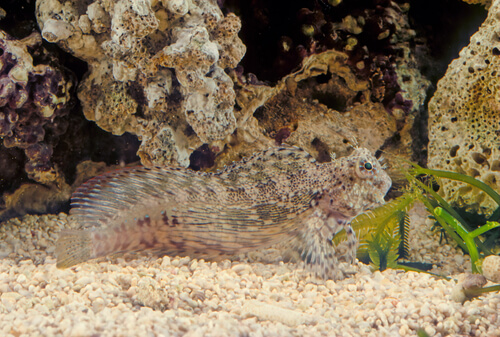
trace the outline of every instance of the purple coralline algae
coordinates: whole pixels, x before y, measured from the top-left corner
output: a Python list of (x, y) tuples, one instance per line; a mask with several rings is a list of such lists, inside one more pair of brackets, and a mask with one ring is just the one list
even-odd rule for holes
[(40, 34), (36, 32), (21, 40), (17, 40), (0, 30), (0, 136), (3, 140), (3, 146), (10, 148), (15, 147), (23, 149), (27, 159), (25, 169), (29, 177), (40, 183), (50, 184), (58, 177), (57, 169), (51, 162), (53, 147), (58, 137), (64, 133), (67, 127), (67, 122), (64, 117), (68, 114), (71, 100), (71, 89), (75, 85), (71, 75), (55, 65), (55, 60), (47, 54), (41, 45), (42, 41)]

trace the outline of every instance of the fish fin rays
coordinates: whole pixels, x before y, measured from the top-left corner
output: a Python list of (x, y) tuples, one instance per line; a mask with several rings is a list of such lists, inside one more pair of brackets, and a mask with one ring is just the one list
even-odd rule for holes
[(93, 258), (92, 247), (92, 240), (89, 231), (73, 230), (64, 230), (60, 232), (59, 237), (56, 243), (56, 248), (55, 253), (57, 257), (56, 267), (63, 269), (81, 263)]
[(188, 194), (197, 192), (189, 186), (186, 186), (186, 181), (201, 184), (202, 180), (200, 176), (195, 176), (192, 172), (179, 170), (174, 168), (148, 168), (139, 166), (121, 169), (103, 174), (91, 179), (78, 188), (73, 194), (71, 200), (71, 209), (70, 214), (85, 228), (97, 227), (114, 219), (121, 213), (128, 210), (137, 204), (157, 199), (166, 200), (170, 199), (175, 200), (177, 193), (181, 190)]

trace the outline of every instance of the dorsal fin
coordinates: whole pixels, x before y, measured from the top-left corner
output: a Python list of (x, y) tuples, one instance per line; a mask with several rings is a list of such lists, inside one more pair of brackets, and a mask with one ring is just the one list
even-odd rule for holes
[[(196, 175), (193, 171), (174, 168), (161, 168), (131, 167), (109, 172), (91, 179), (78, 188), (73, 194), (71, 200), (71, 209), (70, 214), (76, 218), (84, 228), (98, 226), (105, 222), (113, 219), (120, 213), (139, 203), (156, 198), (174, 199), (180, 190), (187, 194), (196, 193), (205, 185), (201, 175)], [(193, 189), (193, 183), (200, 188)]]

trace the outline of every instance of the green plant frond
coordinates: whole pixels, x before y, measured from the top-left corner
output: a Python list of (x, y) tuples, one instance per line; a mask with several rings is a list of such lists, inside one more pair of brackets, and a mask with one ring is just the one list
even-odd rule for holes
[[(435, 208), (442, 208), (454, 218), (468, 232), (472, 231), (471, 227), (450, 204), (443, 199), (439, 194), (418, 180), (410, 177), (407, 179), (412, 183), (426, 191), (430, 196), (430, 197), (420, 193), (419, 197), (426, 207), (430, 214), (435, 214)], [(469, 248), (448, 222), (438, 216), (436, 219), (439, 223), (446, 231), (449, 236), (453, 238), (456, 243), (465, 251), (469, 253)], [(483, 251), (487, 255), (491, 255), (491, 251), (477, 238), (473, 238), (478, 248)]]
[[(405, 239), (407, 246), (408, 234), (408, 227), (400, 226), (404, 221), (407, 212), (412, 206), (414, 201), (419, 199), (415, 193), (408, 192), (395, 199), (383, 205), (358, 216), (351, 222), (352, 227), (359, 239), (359, 245), (357, 253), (358, 258), (362, 261), (368, 260), (368, 241), (379, 235), (384, 233), (392, 237), (400, 237)], [(336, 246), (346, 239), (346, 235), (344, 229), (334, 236), (332, 243)]]
[(368, 241), (366, 243), (366, 253), (368, 254), (369, 262), (373, 269), (376, 270), (380, 270), (380, 257), (384, 252), (380, 250), (380, 242)]
[(434, 208), (434, 214), (438, 220), (440, 218), (455, 230), (465, 243), (468, 249), (472, 264), (472, 273), (478, 273), (482, 270), (479, 265), (480, 263), (480, 257), (477, 245), (474, 239), (488, 231), (495, 228), (499, 227), (500, 223), (496, 222), (491, 222), (489, 221), (484, 225), (478, 228), (473, 231), (469, 231), (455, 218), (451, 214), (447, 212), (441, 207)]
[(468, 184), (481, 190), (491, 197), (500, 207), (500, 194), (495, 191), (495, 190), (485, 183), (479, 180), (467, 175), (461, 174), (456, 172), (439, 170), (429, 169), (423, 168), (418, 165), (414, 163), (410, 163), (413, 167), (409, 172), (414, 176), (420, 174), (424, 174), (429, 175), (434, 177), (438, 177), (445, 178), (462, 182)]
[[(396, 212), (395, 214), (387, 219), (379, 225), (379, 228), (375, 228), (373, 232), (368, 233), (362, 238), (360, 238), (360, 243), (357, 252), (358, 259), (362, 261), (366, 261), (369, 256), (371, 259), (371, 254), (370, 252), (372, 248), (369, 244), (369, 242), (380, 238), (380, 241), (375, 241), (382, 245), (381, 249), (383, 249), (385, 253), (387, 253), (385, 247), (389, 242), (388, 238), (397, 240), (398, 244), (400, 243), (400, 236), (399, 232), (400, 230), (398, 226), (404, 216), (401, 212)], [(398, 250), (396, 247), (396, 251)]]
[[(497, 216), (500, 216), (500, 194), (487, 184), (477, 179), (467, 175), (455, 172), (449, 171), (430, 169), (424, 168), (419, 165), (401, 157), (392, 155), (392, 156), (399, 164), (399, 168), (407, 177), (411, 184), (412, 184), (411, 180), (417, 180), (416, 176), (423, 175), (429, 178), (426, 185), (429, 187), (430, 182), (435, 182), (439, 183), (439, 178), (444, 178), (459, 181), (468, 184), (481, 190), (493, 199), (499, 206)], [(403, 167), (402, 163), (405, 163), (407, 167)], [(492, 221), (495, 221), (499, 219), (493, 218)]]
[[(419, 199), (414, 193), (405, 193), (399, 197), (390, 201), (385, 204), (374, 209), (361, 214), (351, 221), (351, 226), (360, 239), (364, 238), (368, 234), (373, 233), (377, 233), (384, 229), (388, 221), (397, 214), (399, 219), (401, 214), (408, 211), (411, 207), (414, 201)], [(334, 244), (338, 244), (346, 239), (345, 230), (342, 230), (336, 234), (332, 240)]]
[(400, 243), (399, 236), (394, 237), (389, 233), (385, 231), (377, 235), (367, 241), (367, 250), (369, 257), (371, 261), (370, 264), (373, 269), (382, 271), (388, 268), (395, 268), (399, 265), (397, 264), (398, 254), (398, 248)]
[(400, 244), (398, 248), (399, 256), (402, 258), (408, 258), (409, 256), (409, 238), (410, 222), (410, 218), (408, 214), (409, 213), (405, 213), (403, 218), (399, 225), (395, 228), (399, 230)]

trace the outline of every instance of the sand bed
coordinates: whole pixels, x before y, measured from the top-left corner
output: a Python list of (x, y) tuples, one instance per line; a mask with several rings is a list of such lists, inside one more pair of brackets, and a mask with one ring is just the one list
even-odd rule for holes
[[(76, 226), (66, 214), (39, 216), (30, 216), (5, 222), (0, 229), (0, 335), (7, 336), (238, 336), (408, 336), (416, 334), (417, 329), (423, 329), (431, 336), (500, 336), (500, 294), (494, 293), (461, 304), (452, 300), (452, 291), (457, 282), (437, 278), (427, 274), (390, 270), (373, 273), (367, 265), (342, 266), (351, 277), (338, 281), (322, 281), (313, 277), (298, 264), (278, 262), (279, 254), (275, 248), (241, 257), (233, 261), (212, 262), (184, 257), (124, 256), (82, 264), (70, 269), (60, 270), (55, 267), (54, 245), (59, 229)], [(456, 276), (471, 267), (468, 258), (450, 244), (439, 244), (439, 236), (431, 233), (421, 210), (413, 213), (411, 246), (412, 260), (441, 264), (433, 270)]]

